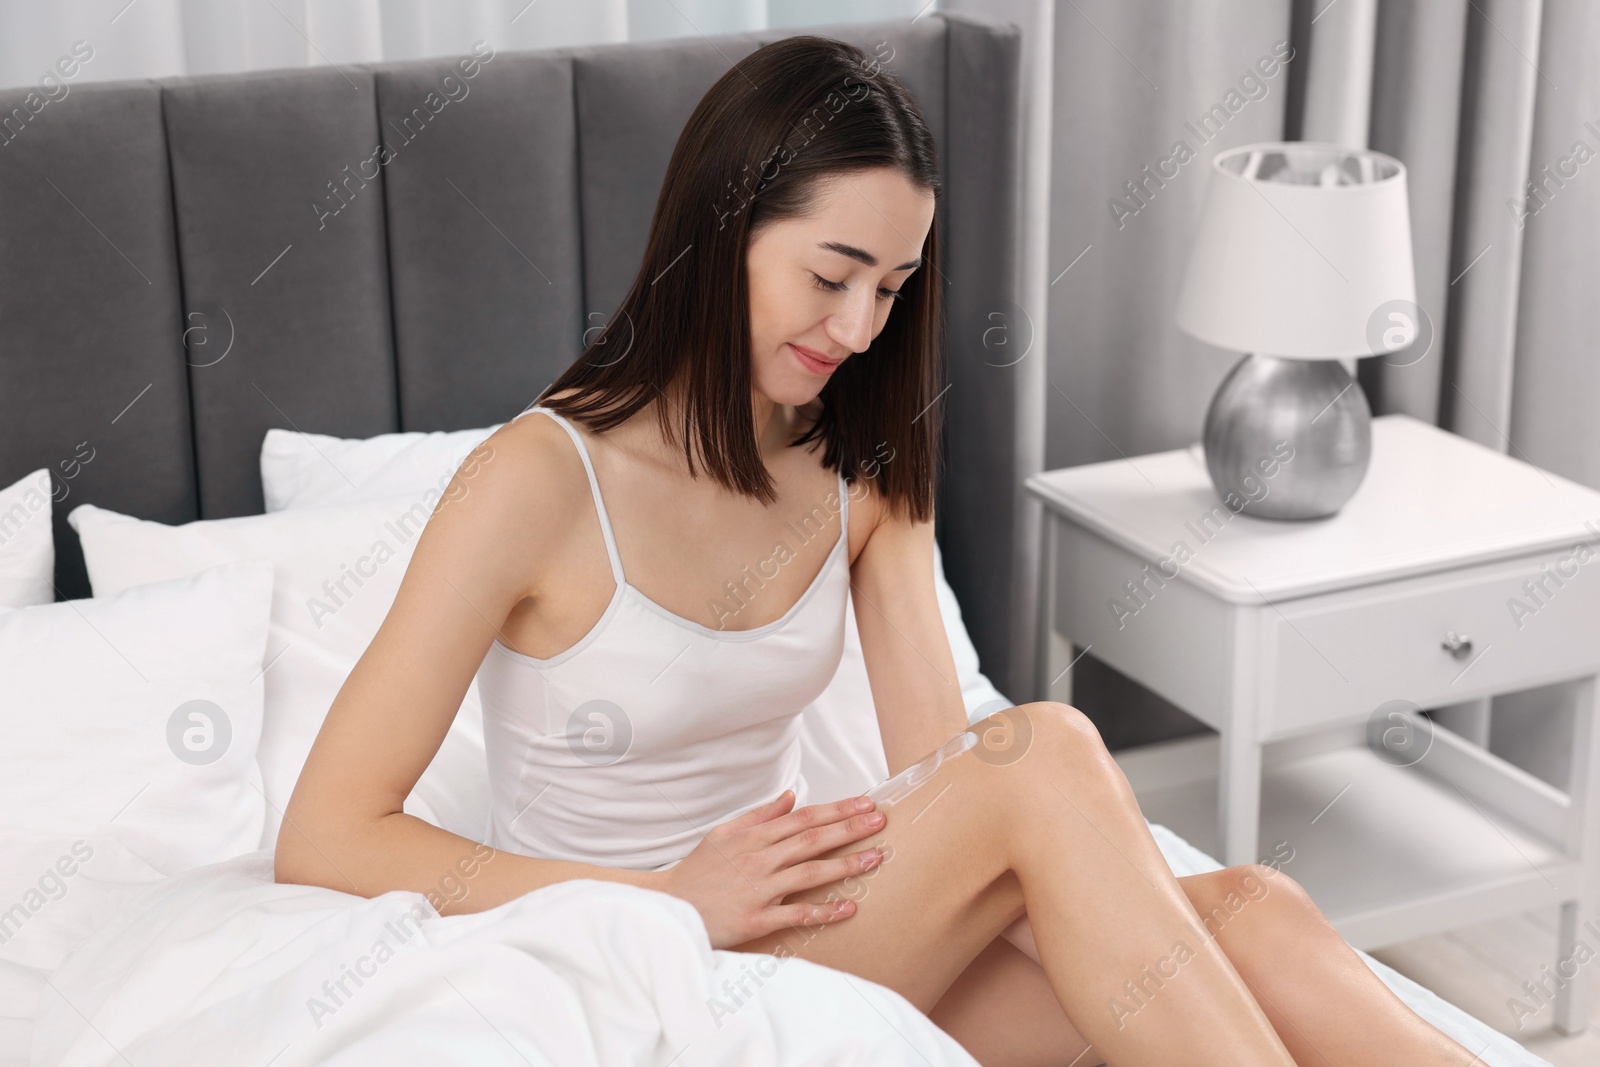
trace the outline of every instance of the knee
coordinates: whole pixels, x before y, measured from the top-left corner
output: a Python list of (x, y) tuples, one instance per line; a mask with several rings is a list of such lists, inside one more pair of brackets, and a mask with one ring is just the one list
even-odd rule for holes
[[(1212, 873), (1213, 884), (1207, 908), (1201, 911), (1201, 917), (1214, 935), (1240, 913), (1251, 912), (1265, 919), (1268, 926), (1290, 928), (1301, 933), (1316, 929), (1333, 930), (1308, 893), (1298, 882), (1277, 868), (1260, 863), (1233, 866)], [(1259, 928), (1263, 924), (1258, 920), (1249, 925)]]
[(1058, 769), (1065, 762), (1078, 777), (1100, 773), (1121, 773), (1093, 722), (1080, 710), (1061, 702), (1043, 701), (1023, 704), (1002, 710), (974, 724), (971, 728), (978, 738), (978, 753), (989, 762), (1015, 763), (1036, 752), (1043, 757), (1024, 761), (1031, 767), (1048, 766)]
[(1261, 887), (1257, 892), (1263, 894), (1263, 899), (1271, 899), (1278, 913), (1296, 921), (1309, 920), (1326, 921), (1307, 890), (1297, 881), (1274, 866), (1262, 863), (1244, 864), (1244, 878)]
[(1115, 764), (1098, 729), (1090, 718), (1078, 709), (1062, 702), (1044, 701), (1023, 705), (1038, 735), (1046, 745), (1053, 746), (1057, 754), (1075, 760), (1087, 761), (1099, 765), (1104, 769), (1114, 768)]

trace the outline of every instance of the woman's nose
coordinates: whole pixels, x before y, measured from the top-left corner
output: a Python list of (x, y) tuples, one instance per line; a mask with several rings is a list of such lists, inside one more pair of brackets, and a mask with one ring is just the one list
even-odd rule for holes
[(868, 299), (852, 301), (851, 305), (834, 318), (834, 337), (841, 344), (845, 346), (853, 353), (864, 351), (869, 345), (872, 338), (875, 310), (869, 295)]

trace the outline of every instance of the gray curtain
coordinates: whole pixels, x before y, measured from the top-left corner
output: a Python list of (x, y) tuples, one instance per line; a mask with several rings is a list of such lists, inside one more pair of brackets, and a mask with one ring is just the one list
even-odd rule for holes
[[(1364, 360), (1361, 379), (1378, 412), (1406, 412), (1580, 483), (1600, 488), (1600, 435), (1592, 415), (1600, 395), (1600, 368), (1591, 334), (1600, 282), (1600, 165), (1600, 77), (1592, 67), (1600, 48), (1600, 8), (1586, 0), (1463, 0), (1414, 4), (1380, 3), (1372, 109), (1372, 147), (1394, 154), (1412, 168), (1412, 208), (1425, 204), (1429, 215), (1418, 223), (1418, 284), (1437, 329), (1436, 353), (1404, 368)], [(1558, 786), (1565, 786), (1574, 689), (1562, 684), (1498, 698), (1454, 711), (1464, 733), (1486, 733), (1491, 749)]]
[[(1071, 0), (1058, 7), (1054, 31), (1045, 464), (1052, 468), (1186, 446), (1199, 439), (1206, 403), (1236, 355), (1207, 348), (1176, 330), (1173, 310), (1212, 155), (1246, 141), (1300, 139), (1367, 145), (1402, 159), (1409, 172), (1419, 302), (1433, 320), (1435, 339), (1426, 356), (1361, 360), (1358, 377), (1376, 413), (1404, 412), (1582, 483), (1600, 488), (1600, 369), (1591, 334), (1600, 276), (1600, 5), (1578, 0), (1218, 0), (1174, 6), (1162, 0)], [(1560, 738), (1570, 725), (1571, 692), (1555, 686), (1472, 706), (1440, 712), (1464, 731), (1485, 730), (1492, 749), (1561, 787), (1566, 782)], [(1186, 715), (1094, 660), (1092, 652), (1072, 670), (1072, 700), (1095, 719), (1113, 748), (1204, 730)], [(1203, 144), (1193, 123), (1232, 89), (1244, 104)], [(1294, 58), (1246, 93), (1240, 78), (1284, 40)], [(1198, 154), (1160, 186), (1143, 178), (1182, 139)]]

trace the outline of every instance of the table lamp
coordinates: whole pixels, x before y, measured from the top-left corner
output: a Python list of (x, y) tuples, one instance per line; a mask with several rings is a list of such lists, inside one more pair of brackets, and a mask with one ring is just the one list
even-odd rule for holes
[(1231, 510), (1269, 519), (1300, 520), (1334, 515), (1356, 490), (1366, 472), (1371, 448), (1371, 412), (1363, 392), (1338, 359), (1386, 354), (1421, 344), (1426, 321), (1416, 304), (1405, 168), (1396, 158), (1373, 151), (1309, 141), (1245, 145), (1216, 155), (1199, 228), (1178, 299), (1176, 319), (1180, 329), (1209, 344), (1246, 353), (1221, 382), (1207, 410), (1203, 439), (1206, 464), (1213, 484)]

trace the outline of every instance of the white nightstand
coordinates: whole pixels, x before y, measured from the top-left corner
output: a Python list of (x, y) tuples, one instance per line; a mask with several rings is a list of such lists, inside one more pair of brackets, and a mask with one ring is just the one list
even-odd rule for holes
[[(1225, 506), (1211, 487), (1200, 447), (1046, 472), (1026, 482), (1045, 505), (1039, 693), (1048, 693), (1050, 635), (1059, 634), (1202, 720), (1219, 734), (1115, 753), (1146, 814), (1228, 863), (1274, 862), (1297, 878), (1351, 943), (1368, 949), (1533, 907), (1560, 904), (1558, 975), (1567, 976), (1578, 939), (1600, 947), (1600, 731), (1596, 730), (1595, 676), (1600, 670), (1600, 494), (1404, 415), (1375, 418), (1371, 464), (1364, 483), (1336, 517), (1308, 522), (1259, 521)], [(1432, 708), (1568, 679), (1581, 679), (1568, 792), (1561, 792), (1454, 733), (1388, 702)], [(1581, 984), (1600, 961), (1581, 966), (1556, 996), (1556, 1026), (1567, 1033), (1583, 1029)], [(1370, 719), (1381, 709), (1396, 750), (1368, 744)]]

